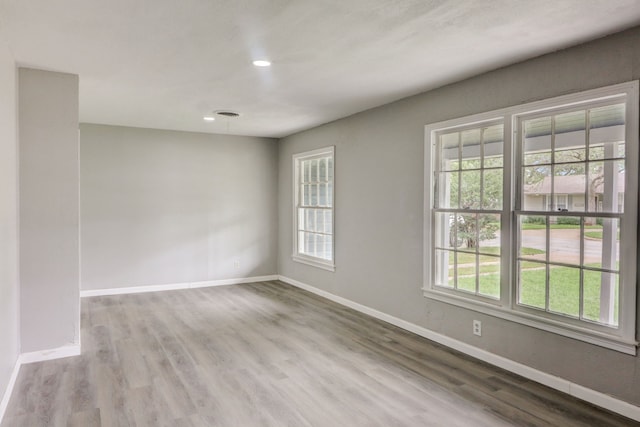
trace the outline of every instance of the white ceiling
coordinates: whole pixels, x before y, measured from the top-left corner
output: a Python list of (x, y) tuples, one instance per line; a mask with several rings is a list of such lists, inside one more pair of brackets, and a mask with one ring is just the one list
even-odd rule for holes
[[(0, 36), (10, 47), (19, 65), (80, 75), (80, 120), (85, 122), (204, 132), (280, 137), (492, 69), (618, 31), (640, 23), (640, 0), (0, 0)], [(240, 111), (241, 118), (203, 122), (203, 115), (219, 108)], [(255, 68), (250, 62), (257, 58), (267, 58), (274, 64), (269, 68)]]

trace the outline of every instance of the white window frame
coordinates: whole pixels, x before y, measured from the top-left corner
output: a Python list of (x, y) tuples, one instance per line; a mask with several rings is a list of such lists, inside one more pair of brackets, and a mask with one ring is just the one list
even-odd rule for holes
[[(293, 249), (292, 258), (294, 261), (331, 271), (335, 271), (335, 146), (331, 146), (293, 155), (293, 222)], [(326, 209), (330, 209), (332, 218), (331, 227), (332, 242), (331, 247), (331, 259), (329, 260), (304, 254), (299, 251), (299, 237), (298, 210), (301, 206), (301, 199), (300, 195), (301, 191), (301, 162), (329, 156), (332, 158), (333, 168), (333, 176), (331, 180), (333, 190), (331, 194), (331, 207)]]
[[(558, 97), (432, 124), (425, 126), (424, 277), (423, 290), (425, 297), (540, 329), (628, 354), (636, 355), (638, 343), (636, 339), (636, 277), (638, 178), (639, 149), (638, 132), (639, 111), (638, 104), (639, 81), (625, 83)], [(577, 108), (600, 101), (613, 100), (617, 98), (626, 103), (625, 133), (626, 147), (626, 161), (624, 211), (621, 225), (625, 231), (620, 242), (620, 255), (621, 275), (619, 316), (617, 328), (571, 319), (541, 311), (530, 310), (517, 303), (516, 270), (518, 237), (516, 219), (519, 176), (519, 163), (516, 159), (519, 138), (517, 128), (519, 117), (560, 108)], [(434, 177), (436, 154), (436, 135), (446, 130), (492, 122), (504, 122), (504, 158), (502, 227), (500, 232), (501, 242), (501, 285), (500, 298), (496, 300), (462, 293), (435, 285), (435, 224), (433, 211), (436, 181)]]

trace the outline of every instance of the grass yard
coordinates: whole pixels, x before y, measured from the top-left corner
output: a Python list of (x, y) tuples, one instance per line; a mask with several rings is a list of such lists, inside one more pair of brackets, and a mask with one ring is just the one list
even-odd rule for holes
[[(529, 223), (521, 223), (521, 230), (538, 230), (547, 228), (545, 224)], [(550, 224), (550, 229), (579, 229), (580, 227), (579, 225), (569, 224)], [(585, 229), (601, 230), (603, 226), (597, 225), (585, 225)]]
[[(596, 231), (585, 231), (584, 236), (590, 238), (595, 239), (602, 240), (603, 236), (603, 232), (602, 230), (598, 230)], [(620, 233), (618, 230), (617, 236), (617, 240), (620, 240)]]
[[(499, 261), (498, 257), (500, 254), (500, 247), (479, 247), (480, 264)], [(465, 264), (475, 264), (475, 248), (460, 248), (458, 254), (458, 265)], [(535, 255), (544, 253), (544, 251), (532, 248), (521, 248), (521, 255)], [(449, 265), (453, 266), (454, 260), (454, 251), (449, 251)], [(460, 273), (458, 274), (462, 275), (464, 274)]]
[[(576, 268), (557, 266), (550, 266), (549, 274), (548, 305), (549, 311), (575, 317), (580, 317), (580, 269)], [(547, 290), (545, 284), (546, 269), (545, 264), (531, 261), (520, 261), (521, 290), (520, 299), (521, 304), (545, 310), (547, 309)], [(615, 289), (615, 321), (617, 325), (618, 311), (619, 274), (603, 273), (597, 271), (583, 270), (583, 319), (599, 321), (600, 311), (600, 297), (602, 278), (603, 274), (609, 274), (614, 283)], [(491, 296), (498, 297), (500, 292), (500, 265), (498, 256), (479, 255), (479, 290), (481, 294)], [(464, 290), (475, 293), (476, 277), (475, 253), (458, 252), (458, 289)], [(451, 252), (449, 276), (450, 283), (453, 283), (453, 255)], [(542, 253), (542, 251), (530, 248), (523, 248), (523, 253), (530, 254)], [(491, 252), (495, 255), (499, 255), (499, 248), (483, 248), (482, 252)], [(598, 267), (595, 263), (589, 267)]]

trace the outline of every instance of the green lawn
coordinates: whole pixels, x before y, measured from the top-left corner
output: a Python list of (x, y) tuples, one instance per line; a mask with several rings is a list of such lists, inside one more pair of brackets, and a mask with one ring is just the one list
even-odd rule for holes
[[(546, 224), (528, 223), (521, 223), (521, 230), (537, 230), (546, 228)], [(579, 225), (569, 224), (550, 224), (550, 229), (579, 229), (580, 227)], [(600, 229), (603, 227), (599, 225), (586, 225), (584, 229)]]
[[(572, 316), (579, 317), (579, 269), (566, 267), (551, 267), (549, 274), (549, 310), (555, 312)], [(545, 270), (532, 270), (522, 269), (521, 274), (521, 290), (520, 301), (522, 304), (545, 309)], [(601, 272), (584, 270), (584, 318), (597, 321), (600, 313)], [(617, 299), (618, 287), (616, 283), (616, 303), (615, 310), (617, 319)]]
[[(580, 268), (551, 266), (549, 273), (549, 311), (579, 318), (580, 308)], [(545, 310), (546, 308), (545, 264), (536, 262), (520, 261), (521, 288), (520, 303)], [(600, 297), (602, 273), (597, 271), (584, 270), (583, 277), (583, 287), (584, 297), (583, 318), (588, 320), (599, 321), (600, 309)], [(480, 256), (479, 290), (481, 294), (498, 297), (500, 290), (500, 269), (499, 258), (490, 256)], [(458, 289), (475, 292), (475, 265), (458, 267)], [(475, 264), (475, 254), (458, 253), (458, 264)], [(618, 274), (612, 274), (615, 281), (615, 318), (617, 324), (618, 312)], [(449, 281), (453, 283), (453, 260), (451, 259)], [(536, 249), (524, 248), (523, 252), (536, 253), (542, 253)], [(494, 248), (496, 255), (499, 248)], [(588, 265), (595, 268), (599, 265)]]
[[(602, 230), (599, 230), (595, 231), (585, 231), (584, 235), (587, 237), (594, 239), (599, 239), (600, 241), (603, 237), (603, 232)], [(620, 238), (620, 233), (618, 230), (617, 236), (617, 240), (621, 239)]]
[[(500, 256), (500, 247), (479, 247), (480, 261), (481, 265), (486, 262), (496, 262), (500, 259), (489, 255), (493, 255)], [(458, 264), (475, 264), (475, 248), (469, 248), (468, 251), (463, 247), (458, 254)], [(521, 248), (521, 255), (532, 255), (544, 253), (544, 251), (532, 248)], [(449, 262), (452, 267), (454, 261), (454, 251), (449, 251)], [(484, 255), (488, 255), (490, 256), (482, 256)]]

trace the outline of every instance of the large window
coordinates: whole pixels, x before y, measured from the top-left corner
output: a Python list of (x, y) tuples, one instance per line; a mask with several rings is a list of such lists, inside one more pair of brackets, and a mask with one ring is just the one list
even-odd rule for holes
[(435, 282), (437, 286), (492, 298), (500, 298), (498, 275), (481, 274), (489, 269), (494, 272), (499, 272), (501, 263), (500, 244), (501, 213), (503, 208), (503, 141), (504, 127), (502, 122), (459, 127), (435, 132), (436, 144), (435, 148), (437, 177), (436, 197), (433, 208), (435, 224)]
[(330, 147), (293, 155), (294, 193), (294, 260), (330, 270), (334, 270), (334, 147)]
[(635, 354), (636, 248), (638, 173), (638, 83), (633, 82), (426, 126), (425, 221), (425, 296), (437, 299), (625, 352)]

